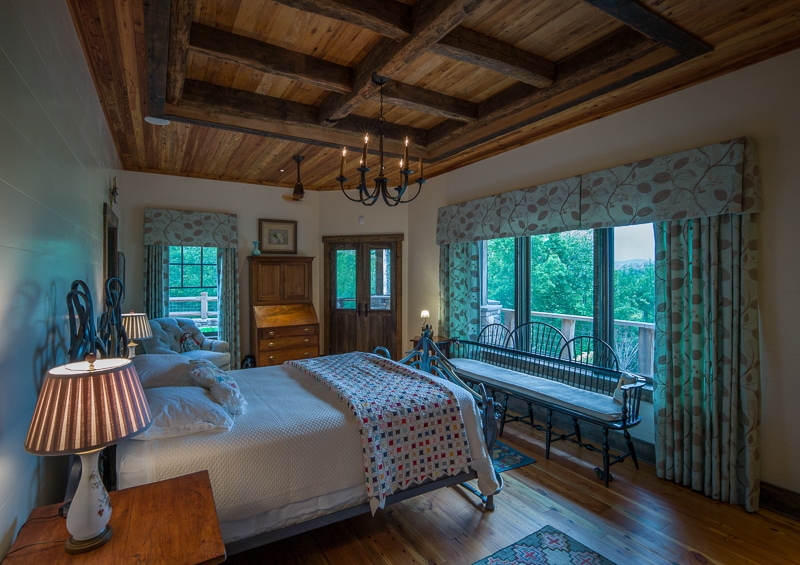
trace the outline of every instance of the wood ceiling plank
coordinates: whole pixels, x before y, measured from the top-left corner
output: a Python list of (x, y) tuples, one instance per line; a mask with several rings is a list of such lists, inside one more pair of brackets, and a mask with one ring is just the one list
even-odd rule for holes
[(584, 0), (584, 1), (656, 41), (673, 49), (679, 53), (692, 57), (711, 51), (713, 47), (641, 5), (634, 0)]
[(310, 84), (322, 89), (346, 94), (352, 91), (353, 72), (350, 68), (242, 36), (200, 24), (193, 24), (191, 32), (189, 46), (192, 51), (259, 71)]
[(190, 30), (195, 0), (172, 0), (169, 22), (169, 32), (166, 93), (166, 99), (173, 103), (180, 99), (185, 79)]
[(432, 46), (429, 52), (485, 68), (513, 78), (521, 82), (540, 88), (550, 86), (554, 78), (555, 66), (553, 62), (504, 42), (468, 29), (461, 25)]
[(466, 122), (472, 122), (476, 120), (478, 115), (478, 105), (468, 101), (444, 95), (437, 92), (390, 80), (383, 88), (383, 97), (385, 102), (440, 117)]
[(468, 132), (482, 129), (498, 120), (515, 114), (533, 105), (564, 92), (575, 89), (579, 91), (576, 98), (580, 96), (580, 87), (596, 78), (613, 70), (618, 69), (660, 48), (660, 45), (629, 28), (624, 28), (562, 62), (556, 65), (556, 80), (551, 87), (544, 89), (536, 89), (528, 85), (518, 83), (479, 105), (479, 120), (469, 124), (447, 121), (429, 131), (427, 147), (433, 152)]
[(395, 0), (273, 0), (278, 3), (304, 11), (313, 13), (362, 27), (394, 40), (403, 40), (411, 34), (411, 7)]
[(333, 93), (327, 97), (320, 107), (320, 123), (332, 124), (350, 114), (365, 100), (373, 96), (377, 90), (377, 86), (372, 80), (373, 73), (391, 78), (400, 69), (414, 60), (453, 29), (481, 5), (485, 0), (420, 0), (413, 8), (412, 34), (400, 43), (385, 38), (361, 60), (356, 69), (353, 92), (347, 95)]

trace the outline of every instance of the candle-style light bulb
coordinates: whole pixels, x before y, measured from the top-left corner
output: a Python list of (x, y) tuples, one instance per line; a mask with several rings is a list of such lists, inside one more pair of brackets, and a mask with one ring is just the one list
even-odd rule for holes
[(367, 164), (367, 160), (368, 144), (369, 138), (368, 133), (365, 137), (363, 152), (362, 158), (361, 162), (363, 167), (366, 168)]
[(344, 172), (346, 157), (346, 147), (343, 147), (342, 153), (342, 157), (340, 171), (340, 177), (344, 177)]
[(403, 158), (401, 162), (401, 171), (403, 167), (402, 164), (404, 163), (408, 164), (408, 151), (409, 139), (407, 136), (405, 139), (405, 144)]

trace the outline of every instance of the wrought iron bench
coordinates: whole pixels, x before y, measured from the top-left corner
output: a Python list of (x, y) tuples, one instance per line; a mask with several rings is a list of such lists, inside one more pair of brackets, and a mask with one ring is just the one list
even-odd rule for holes
[[(562, 353), (559, 357), (547, 356), (497, 345), (455, 339), (451, 345), (451, 355), (448, 360), (459, 377), (471, 383), (482, 384), (489, 389), (544, 408), (547, 413), (547, 423), (544, 427), (531, 422), (534, 427), (546, 433), (546, 458), (549, 458), (552, 441), (569, 440), (589, 450), (601, 453), (603, 457), (603, 468), (594, 470), (607, 486), (611, 477), (609, 467), (630, 456), (635, 466), (639, 468), (629, 429), (641, 422), (639, 411), (644, 379), (612, 368), (594, 364), (587, 358), (577, 355), (585, 362), (579, 362)], [(601, 426), (603, 438), (602, 447), (597, 447), (582, 440), (579, 421)], [(622, 431), (629, 452), (622, 454), (610, 453), (608, 439), (609, 430)], [(564, 414), (572, 419), (574, 430), (568, 434), (554, 431), (552, 421), (553, 411)]]

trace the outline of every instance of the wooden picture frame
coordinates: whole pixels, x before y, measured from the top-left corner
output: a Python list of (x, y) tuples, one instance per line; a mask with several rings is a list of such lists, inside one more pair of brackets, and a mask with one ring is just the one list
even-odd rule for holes
[(272, 253), (297, 254), (297, 221), (287, 220), (259, 219), (259, 234), (260, 250), (264, 253)]

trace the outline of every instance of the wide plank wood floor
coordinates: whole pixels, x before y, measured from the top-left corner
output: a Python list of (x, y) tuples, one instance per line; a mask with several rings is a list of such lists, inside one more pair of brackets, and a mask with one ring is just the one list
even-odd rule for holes
[(537, 463), (503, 473), (505, 488), (496, 498), (495, 512), (481, 511), (477, 499), (459, 487), (444, 489), (390, 507), (373, 517), (368, 514), (227, 558), (227, 563), (238, 565), (255, 563), (286, 564), (377, 564), (468, 565), (526, 536), (548, 523), (618, 564), (649, 564), (800, 565), (800, 522), (764, 509), (752, 515), (740, 507), (713, 501), (686, 488), (656, 478), (654, 467), (642, 463), (638, 472), (629, 460), (611, 468), (615, 479), (607, 490), (592, 470), (600, 463), (600, 456), (563, 441), (554, 444), (549, 461), (544, 458), (543, 434), (521, 424), (508, 424), (502, 441), (535, 458)]

